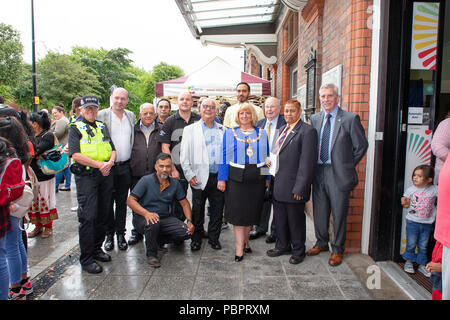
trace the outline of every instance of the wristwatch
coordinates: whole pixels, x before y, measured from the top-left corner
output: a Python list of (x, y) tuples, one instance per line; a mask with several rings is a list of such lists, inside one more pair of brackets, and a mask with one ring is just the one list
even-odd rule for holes
[(192, 220), (190, 219), (185, 220), (187, 221), (187, 223), (191, 222), (192, 224)]

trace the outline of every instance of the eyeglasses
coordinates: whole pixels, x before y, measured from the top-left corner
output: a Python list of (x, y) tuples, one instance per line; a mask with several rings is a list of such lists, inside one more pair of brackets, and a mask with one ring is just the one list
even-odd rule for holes
[(216, 108), (216, 106), (214, 105), (202, 105), (201, 108), (203, 108), (207, 110), (217, 109)]

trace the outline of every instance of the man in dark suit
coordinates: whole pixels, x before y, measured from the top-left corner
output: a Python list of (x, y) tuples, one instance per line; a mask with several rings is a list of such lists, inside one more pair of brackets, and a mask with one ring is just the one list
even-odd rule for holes
[[(284, 116), (280, 114), (281, 108), (279, 99), (270, 96), (265, 102), (264, 108), (265, 118), (261, 120), (257, 123), (257, 127), (265, 129), (268, 135), (270, 148), (272, 146), (279, 134), (280, 130), (286, 123)], [(268, 230), (268, 226), (272, 207), (272, 201), (268, 199), (264, 202), (259, 225), (253, 227), (253, 229), (250, 233), (249, 239), (253, 240), (265, 235)], [(266, 239), (266, 243), (274, 243), (276, 239), (275, 232), (275, 226), (273, 218), (272, 221), (270, 234)], [(273, 188), (273, 177), (271, 177), (270, 188), (272, 194)]]
[(305, 256), (306, 226), (305, 204), (310, 197), (315, 165), (317, 160), (317, 150), (318, 136), (314, 128), (300, 119), (302, 111), (299, 101), (291, 100), (285, 104), (284, 116), (287, 123), (275, 143), (272, 153), (277, 155), (277, 163), (271, 163), (270, 166), (276, 166), (277, 170), (274, 179), (274, 190), (273, 197), (274, 217), (276, 228), (276, 247), (267, 251), (267, 256), (274, 257), (291, 252), (293, 253), (289, 261), (293, 265), (302, 262)]
[(314, 247), (308, 251), (306, 255), (316, 255), (323, 251), (328, 251), (329, 233), (328, 233), (330, 214), (333, 213), (334, 225), (334, 239), (331, 244), (332, 253), (328, 263), (332, 266), (340, 265), (342, 261), (344, 250), (346, 231), (346, 220), (348, 211), (350, 192), (358, 183), (358, 178), (355, 167), (363, 157), (368, 147), (368, 142), (359, 115), (342, 110), (339, 106), (340, 97), (338, 88), (333, 84), (326, 84), (321, 87), (319, 94), (322, 107), (322, 111), (312, 116), (311, 123), (318, 133), (319, 139), (319, 155), (317, 159), (317, 167), (313, 185), (314, 226), (317, 241)]

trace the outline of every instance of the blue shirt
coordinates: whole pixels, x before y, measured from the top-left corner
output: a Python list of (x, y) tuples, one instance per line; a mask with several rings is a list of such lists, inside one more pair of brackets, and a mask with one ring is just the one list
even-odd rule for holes
[(186, 198), (186, 194), (178, 180), (168, 177), (170, 184), (161, 193), (160, 188), (160, 183), (155, 173), (144, 176), (141, 178), (133, 189), (130, 194), (137, 198), (140, 205), (147, 210), (158, 214), (161, 218), (170, 217), (169, 209), (174, 200), (180, 201)]
[(221, 150), (221, 143), (223, 134), (216, 123), (214, 122), (212, 127), (209, 127), (202, 119), (202, 126), (203, 134), (208, 154), (209, 160), (209, 172), (214, 174), (218, 173), (219, 165), (221, 157), (220, 158)]
[[(330, 133), (329, 146), (328, 153), (329, 151), (328, 158), (328, 159), (325, 164), (331, 164), (331, 150), (333, 133), (336, 119), (339, 107), (338, 105), (330, 114), (331, 114), (330, 122), (331, 126)], [(323, 164), (321, 160), (320, 159), (320, 153), (322, 142), (323, 129), (327, 121), (327, 115), (329, 114), (324, 111), (324, 117), (320, 133), (318, 158), (318, 162), (319, 164)]]
[(255, 140), (261, 131), (261, 136), (259, 140), (251, 143), (250, 144), (253, 153), (250, 158), (246, 152), (249, 145), (244, 142), (238, 141), (234, 136), (232, 129), (228, 128), (225, 132), (222, 144), (222, 162), (219, 167), (218, 181), (228, 181), (229, 166), (230, 162), (240, 165), (251, 164), (262, 164), (269, 155), (269, 145), (267, 133), (264, 129), (258, 128), (255, 127), (255, 131), (248, 135), (244, 134), (239, 127), (235, 127), (236, 136), (240, 139), (245, 139), (250, 138), (251, 140)]

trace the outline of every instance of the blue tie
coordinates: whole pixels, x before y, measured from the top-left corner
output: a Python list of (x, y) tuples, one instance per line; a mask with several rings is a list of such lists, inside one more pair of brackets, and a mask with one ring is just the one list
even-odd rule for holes
[(320, 159), (322, 163), (326, 163), (328, 161), (329, 155), (329, 146), (330, 138), (331, 126), (331, 122), (330, 117), (331, 119), (331, 114), (327, 114), (327, 118), (326, 123), (323, 130), (322, 137), (320, 155)]

